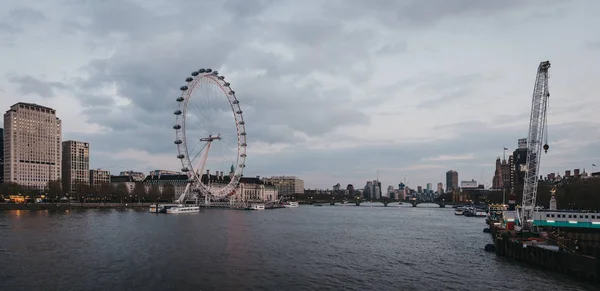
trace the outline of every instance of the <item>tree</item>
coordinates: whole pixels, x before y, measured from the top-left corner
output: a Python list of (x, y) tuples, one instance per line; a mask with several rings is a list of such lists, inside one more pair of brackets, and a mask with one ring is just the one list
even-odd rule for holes
[(143, 182), (135, 182), (133, 193), (133, 195), (135, 199), (136, 200), (145, 198), (147, 195), (145, 185), (144, 186)]
[(98, 200), (99, 198), (98, 192), (98, 188), (97, 188), (92, 185), (86, 185), (88, 184), (84, 185), (82, 190), (82, 194), (85, 195), (86, 199), (94, 200)]
[(175, 190), (173, 185), (171, 184), (165, 184), (163, 187), (163, 189), (161, 197), (162, 199), (166, 199), (171, 200), (175, 199)]
[(59, 180), (55, 180), (53, 181), (48, 181), (47, 186), (47, 195), (49, 199), (56, 199), (54, 200), (60, 199), (63, 194), (61, 181)]
[(93, 194), (92, 191), (95, 192), (93, 188), (89, 186), (88, 181), (82, 180), (77, 180), (73, 182), (71, 192), (75, 191), (74, 192), (75, 197), (76, 197), (79, 202), (82, 202), (86, 200), (86, 198), (90, 198), (90, 194)]
[(97, 191), (98, 195), (98, 197), (104, 201), (110, 200), (115, 192), (115, 187), (110, 183), (104, 183), (100, 184)]
[(12, 182), (3, 182), (5, 183), (0, 183), (0, 195), (7, 197), (11, 195), (18, 195), (24, 191), (22, 190), (24, 190), (22, 186), (16, 183)]
[(147, 197), (152, 201), (157, 201), (159, 198), (161, 194), (158, 185), (153, 183), (154, 184), (151, 184), (147, 194)]
[(115, 194), (114, 200), (122, 203), (127, 197), (129, 193), (128, 189), (125, 183), (119, 183), (116, 187), (114, 194)]

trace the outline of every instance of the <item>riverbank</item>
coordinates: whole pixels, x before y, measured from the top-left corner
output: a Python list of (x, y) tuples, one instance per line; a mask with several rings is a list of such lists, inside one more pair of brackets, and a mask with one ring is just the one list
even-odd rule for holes
[(489, 225), (494, 243), (494, 248), (497, 256), (510, 258), (516, 261), (526, 263), (544, 269), (570, 275), (589, 282), (600, 283), (600, 261), (595, 254), (588, 254), (580, 252), (568, 251), (562, 247), (553, 244), (537, 243), (537, 241), (546, 242), (547, 238), (540, 237), (539, 233), (520, 233), (503, 229), (496, 227), (490, 221)]
[(133, 208), (148, 208), (153, 203), (30, 203), (26, 204), (22, 203), (0, 203), (0, 210), (40, 210), (63, 209), (110, 209)]

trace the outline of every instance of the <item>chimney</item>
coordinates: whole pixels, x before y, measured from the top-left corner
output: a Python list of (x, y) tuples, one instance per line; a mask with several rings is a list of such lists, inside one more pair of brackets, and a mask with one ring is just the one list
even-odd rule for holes
[(260, 179), (260, 176), (258, 175), (255, 177), (258, 179)]
[(224, 180), (224, 175), (223, 177), (224, 173), (223, 171), (220, 171), (220, 180)]

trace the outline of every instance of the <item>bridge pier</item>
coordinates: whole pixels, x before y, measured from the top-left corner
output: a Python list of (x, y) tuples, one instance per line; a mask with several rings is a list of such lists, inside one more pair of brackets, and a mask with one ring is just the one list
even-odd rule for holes
[(359, 196), (356, 196), (355, 199), (355, 204), (356, 206), (360, 206), (361, 200)]
[(390, 199), (386, 197), (383, 197), (381, 200), (381, 201), (384, 205), (384, 207), (387, 207), (389, 202), (390, 202)]

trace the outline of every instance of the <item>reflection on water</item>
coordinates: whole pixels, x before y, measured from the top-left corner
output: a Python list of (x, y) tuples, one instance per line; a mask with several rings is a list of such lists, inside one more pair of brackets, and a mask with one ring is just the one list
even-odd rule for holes
[(484, 219), (455, 216), (451, 209), (401, 207), (303, 206), (299, 208), (260, 211), (204, 210), (197, 214), (177, 215), (151, 214), (144, 210), (76, 210), (58, 212), (46, 211), (0, 211), (0, 290), (244, 290), (462, 290), (466, 289), (511, 290), (585, 290), (593, 287), (563, 275), (527, 267), (483, 251), (483, 246), (491, 241), (489, 235), (482, 232)]

